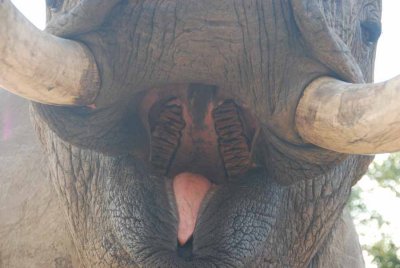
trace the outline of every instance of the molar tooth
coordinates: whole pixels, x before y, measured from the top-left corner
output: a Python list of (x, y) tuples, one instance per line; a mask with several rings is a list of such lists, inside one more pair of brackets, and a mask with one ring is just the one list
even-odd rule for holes
[(231, 100), (227, 100), (213, 110), (213, 115), (216, 132), (218, 136), (218, 144), (221, 157), (224, 163), (224, 168), (229, 178), (243, 173), (248, 170), (251, 166), (250, 153), (250, 149), (248, 144), (248, 140), (243, 131), (243, 126), (239, 112), (239, 107)]
[(182, 117), (181, 118), (182, 112), (182, 108), (176, 105), (170, 105), (165, 107), (167, 108), (169, 112), (167, 113), (160, 114), (160, 120), (169, 122), (170, 124), (180, 126), (184, 125), (184, 121)]
[(177, 136), (179, 135), (174, 136), (172, 135), (168, 135), (168, 133), (162, 132), (157, 132), (152, 136), (155, 138), (157, 138), (157, 142), (161, 145), (170, 146), (175, 146), (176, 144)]
[(178, 105), (175, 104), (171, 105), (166, 105), (161, 111), (151, 133), (151, 164), (156, 174), (163, 175), (167, 175), (170, 165), (179, 146), (182, 131), (185, 126), (182, 113), (182, 108)]

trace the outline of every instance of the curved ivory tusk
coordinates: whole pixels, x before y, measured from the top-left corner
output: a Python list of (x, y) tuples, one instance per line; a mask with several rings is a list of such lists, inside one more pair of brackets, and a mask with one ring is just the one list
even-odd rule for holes
[(9, 0), (0, 0), (0, 86), (13, 93), (37, 102), (56, 105), (85, 105), (92, 104), (99, 90), (99, 74), (94, 58), (88, 49), (80, 43), (59, 38), (38, 30), (13, 6)]
[(392, 152), (400, 150), (400, 75), (386, 82), (375, 84), (350, 84), (328, 77), (323, 77), (315, 80), (306, 88), (304, 94), (299, 103), (296, 113), (296, 126), (301, 137), (307, 142), (333, 151), (352, 154), (371, 154)]

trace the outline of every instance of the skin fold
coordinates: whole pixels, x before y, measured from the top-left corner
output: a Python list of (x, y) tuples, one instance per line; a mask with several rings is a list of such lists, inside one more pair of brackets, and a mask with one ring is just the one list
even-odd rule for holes
[[(79, 107), (54, 106), (32, 102), (29, 108), (33, 129), (28, 121), (28, 103), (0, 91), (9, 101), (0, 102), (3, 138), (0, 168), (8, 171), (0, 179), (0, 267), (25, 267), (28, 262), (35, 267), (364, 267), (357, 235), (348, 213), (344, 209), (352, 187), (365, 172), (373, 157), (338, 153), (303, 142), (295, 126), (296, 107), (306, 86), (317, 77), (331, 76), (353, 83), (372, 82), (377, 33), (380, 28), (381, 1), (368, 0), (331, 1), (313, 0), (255, 0), (213, 1), (209, 0), (119, 1), (101, 5), (98, 12), (86, 1), (66, 0), (61, 4), (48, 2), (49, 32), (82, 43), (93, 55), (99, 71), (100, 89), (93, 104)], [(185, 213), (175, 197), (185, 187), (199, 187), (201, 201), (195, 200), (196, 222), (188, 243), (178, 241), (180, 217)], [(177, 187), (172, 178), (185, 172), (200, 174), (202, 179), (191, 181), (184, 178)], [(25, 221), (16, 228), (16, 236), (9, 235), (9, 225)], [(88, 25), (84, 13), (98, 18)], [(29, 211), (40, 211), (40, 217), (30, 217)], [(18, 237), (15, 247), (10, 245), (11, 237)], [(21, 106), (25, 116), (15, 117)], [(32, 184), (28, 189), (14, 186)], [(80, 19), (73, 22), (68, 14)], [(163, 137), (169, 141), (164, 148)]]

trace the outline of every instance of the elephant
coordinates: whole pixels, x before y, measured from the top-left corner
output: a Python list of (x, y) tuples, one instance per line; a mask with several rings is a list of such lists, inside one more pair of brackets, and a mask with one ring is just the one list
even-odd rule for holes
[(373, 82), (373, 67), (377, 43), (381, 32), (381, 1), (377, 0), (184, 0), (47, 0), (47, 26), (45, 31), (36, 30), (15, 8), (9, 0), (0, 0), (0, 88), (0, 115), (2, 119), (0, 198), (0, 267), (364, 267), (361, 249), (351, 218), (345, 207), (353, 187), (366, 171), (375, 153), (400, 151), (397, 102), (400, 96), (400, 77), (378, 84)]

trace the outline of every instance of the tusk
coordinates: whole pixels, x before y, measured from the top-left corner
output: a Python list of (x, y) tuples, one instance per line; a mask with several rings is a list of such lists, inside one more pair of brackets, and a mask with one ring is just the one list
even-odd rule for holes
[(373, 154), (400, 151), (400, 75), (386, 82), (374, 84), (351, 84), (327, 77), (317, 78), (306, 88), (297, 108), (296, 115), (296, 126), (299, 134), (304, 141), (332, 151), (351, 154)]
[(62, 39), (41, 31), (34, 26), (13, 6), (9, 0), (0, 0), (0, 86), (15, 94), (40, 103), (58, 105), (87, 105), (93, 103), (100, 86), (98, 70), (93, 56), (87, 48), (78, 42)]

